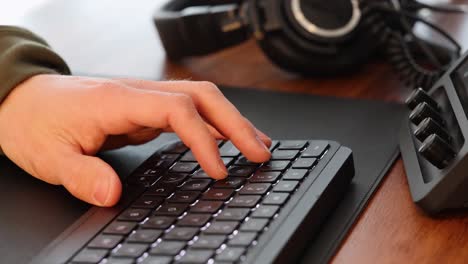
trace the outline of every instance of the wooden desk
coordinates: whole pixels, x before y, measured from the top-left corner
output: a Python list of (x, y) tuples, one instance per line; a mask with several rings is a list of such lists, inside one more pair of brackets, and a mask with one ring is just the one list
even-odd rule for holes
[[(158, 4), (151, 0), (127, 1), (113, 1), (109, 0), (97, 1), (87, 0), (85, 1), (52, 1), (34, 13), (26, 15), (22, 24), (45, 37), (59, 53), (63, 55), (76, 73), (93, 73), (103, 75), (119, 75), (144, 77), (152, 79), (180, 79), (207, 80), (217, 83), (236, 86), (248, 86), (266, 89), (354, 98), (367, 98), (379, 100), (401, 102), (410, 93), (410, 89), (403, 87), (396, 78), (389, 66), (381, 62), (371, 62), (356, 74), (332, 79), (306, 79), (282, 71), (270, 64), (253, 41), (211, 56), (187, 60), (182, 66), (167, 62), (150, 20), (152, 12)], [(333, 263), (466, 263), (468, 259), (468, 214), (436, 219), (432, 219), (426, 216), (413, 204), (409, 192), (402, 161), (398, 160), (389, 173), (333, 259)], [(468, 17), (453, 16), (448, 19), (440, 17), (433, 18), (451, 31), (464, 46), (468, 48)], [(143, 63), (132, 58), (149, 58)]]

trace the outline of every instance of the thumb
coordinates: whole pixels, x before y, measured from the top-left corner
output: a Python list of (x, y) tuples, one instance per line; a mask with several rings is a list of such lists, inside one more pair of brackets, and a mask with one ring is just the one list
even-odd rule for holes
[(118, 202), (122, 188), (120, 180), (118, 176), (112, 167), (99, 158), (90, 156), (83, 155), (80, 153), (73, 152), (66, 155), (63, 155), (60, 161), (58, 171), (57, 171), (62, 184), (71, 194), (80, 199), (89, 203), (99, 206), (112, 206)]

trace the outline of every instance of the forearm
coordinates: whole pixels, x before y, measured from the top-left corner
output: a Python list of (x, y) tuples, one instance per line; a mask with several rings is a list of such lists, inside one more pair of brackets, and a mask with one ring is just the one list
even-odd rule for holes
[[(0, 108), (3, 101), (8, 95), (12, 89), (25, 80), (34, 75), (45, 73), (70, 74), (70, 70), (62, 58), (52, 51), (44, 40), (27, 30), (20, 28), (8, 26), (0, 26)], [(0, 155), (2, 150), (0, 145)]]

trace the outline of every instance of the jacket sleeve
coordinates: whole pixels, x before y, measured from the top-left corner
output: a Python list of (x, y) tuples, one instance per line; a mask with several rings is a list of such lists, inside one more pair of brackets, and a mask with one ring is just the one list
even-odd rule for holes
[[(0, 26), (0, 106), (11, 90), (23, 81), (34, 75), (45, 73), (54, 74), (70, 74), (70, 70), (62, 58), (52, 51), (46, 42), (40, 37), (25, 29), (9, 26)], [(1, 155), (1, 146), (0, 153)]]

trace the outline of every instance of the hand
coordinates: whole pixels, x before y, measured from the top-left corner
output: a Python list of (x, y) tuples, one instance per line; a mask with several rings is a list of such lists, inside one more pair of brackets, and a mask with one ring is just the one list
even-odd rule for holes
[(139, 144), (152, 140), (164, 131), (174, 131), (192, 151), (203, 169), (213, 178), (220, 179), (226, 177), (227, 171), (220, 157), (215, 139), (229, 139), (250, 161), (261, 162), (270, 159), (269, 147), (272, 141), (244, 118), (213, 84), (206, 82), (192, 82), (186, 81), (160, 82), (125, 79), (115, 80), (55, 75), (38, 75), (30, 78), (16, 87), (0, 106), (0, 145), (6, 155), (19, 166), (32, 175), (51, 184), (61, 184), (76, 197), (90, 203), (101, 206), (112, 206), (118, 201), (121, 191), (121, 183), (115, 171), (105, 162), (94, 156), (99, 150), (121, 147), (128, 144)]

